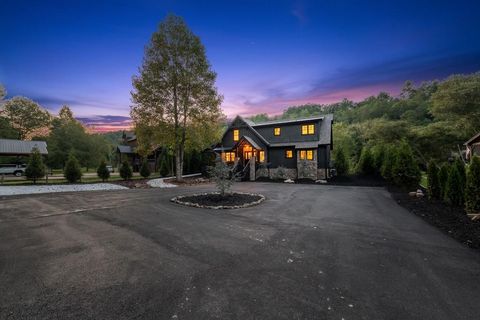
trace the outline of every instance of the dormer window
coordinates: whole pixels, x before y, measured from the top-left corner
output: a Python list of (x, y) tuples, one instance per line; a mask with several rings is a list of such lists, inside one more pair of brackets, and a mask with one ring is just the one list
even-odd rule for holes
[(313, 124), (306, 124), (301, 126), (301, 134), (304, 135), (311, 135), (315, 134), (315, 125)]
[(233, 132), (233, 141), (239, 141), (239, 131), (238, 129), (234, 129)]
[(274, 130), (274, 136), (280, 136), (281, 132), (281, 128), (279, 127), (275, 127)]

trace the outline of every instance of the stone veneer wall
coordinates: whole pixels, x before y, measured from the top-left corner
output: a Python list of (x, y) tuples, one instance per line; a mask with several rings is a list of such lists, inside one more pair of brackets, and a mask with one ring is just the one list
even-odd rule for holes
[(280, 169), (284, 171), (284, 175), (282, 178), (279, 174), (279, 168), (272, 168), (268, 170), (269, 178), (272, 179), (276, 180), (277, 179), (291, 179), (293, 180), (297, 178), (297, 171), (296, 169), (284, 168)]
[(298, 150), (297, 153), (297, 161), (298, 177), (299, 179), (304, 178), (315, 180), (317, 180), (318, 173), (317, 166), (318, 168), (317, 157), (317, 150), (313, 150), (313, 160), (300, 160), (300, 150)]

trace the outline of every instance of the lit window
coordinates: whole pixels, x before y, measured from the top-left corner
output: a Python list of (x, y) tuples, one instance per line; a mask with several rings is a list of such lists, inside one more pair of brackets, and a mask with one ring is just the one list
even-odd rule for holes
[(259, 162), (264, 162), (265, 160), (265, 152), (263, 151), (259, 151)]
[(313, 160), (313, 150), (301, 150), (300, 153), (300, 159), (303, 160)]
[(222, 153), (222, 159), (226, 162), (234, 162), (235, 160), (235, 153), (233, 152), (226, 152)]
[(234, 141), (238, 141), (239, 139), (239, 131), (240, 130), (237, 129), (233, 130), (233, 139)]
[(313, 135), (315, 132), (315, 128), (314, 124), (306, 124), (301, 126), (301, 134), (304, 135)]
[(276, 127), (275, 129), (274, 127), (274, 135), (276, 136), (280, 136), (281, 132), (281, 128), (280, 127)]
[(291, 159), (289, 158), (293, 158), (293, 150), (286, 150), (285, 153), (285, 157)]

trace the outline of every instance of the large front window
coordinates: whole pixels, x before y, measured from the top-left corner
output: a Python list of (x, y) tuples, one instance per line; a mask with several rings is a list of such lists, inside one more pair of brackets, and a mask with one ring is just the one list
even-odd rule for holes
[(313, 160), (313, 150), (311, 149), (307, 149), (309, 150), (300, 150), (300, 160)]
[(264, 162), (265, 160), (265, 152), (262, 150), (260, 150), (259, 153), (259, 162)]
[(239, 131), (238, 129), (234, 129), (233, 132), (233, 141), (239, 141)]
[(235, 160), (235, 152), (225, 152), (223, 153), (222, 154), (222, 159), (226, 162), (234, 162)]

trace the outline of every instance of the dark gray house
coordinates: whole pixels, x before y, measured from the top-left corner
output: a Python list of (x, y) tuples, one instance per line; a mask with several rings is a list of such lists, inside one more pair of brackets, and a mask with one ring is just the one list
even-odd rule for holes
[(329, 178), (330, 154), (333, 147), (332, 132), (333, 114), (303, 119), (272, 121), (261, 123), (256, 123), (238, 116), (231, 122), (223, 136), (221, 142), (214, 150), (221, 155), (224, 161), (232, 164), (236, 162), (244, 167), (255, 162), (255, 172), (253, 179), (261, 177), (301, 179), (306, 178), (315, 180)]

